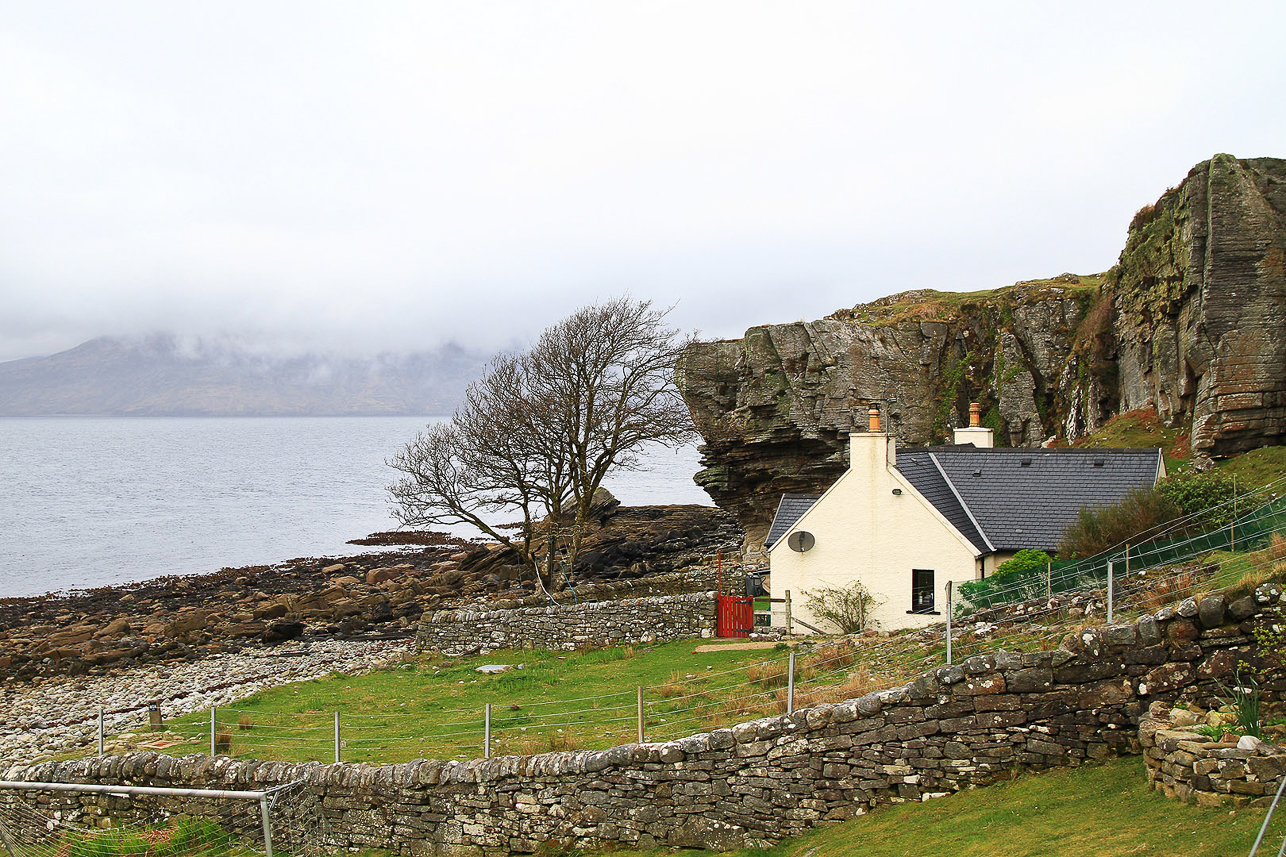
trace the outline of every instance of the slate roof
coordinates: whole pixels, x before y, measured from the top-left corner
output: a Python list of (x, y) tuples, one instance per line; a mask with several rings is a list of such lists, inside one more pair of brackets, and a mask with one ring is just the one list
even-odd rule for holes
[(913, 452), (899, 451), (896, 467), (927, 500), (936, 508), (982, 553), (990, 553), (992, 550), (945, 476), (937, 460), (929, 451), (917, 449)]
[[(1083, 507), (1101, 507), (1118, 502), (1130, 489), (1153, 486), (1160, 472), (1161, 452), (1156, 449), (1075, 449), (979, 448), (968, 445), (909, 448), (899, 450), (895, 467), (975, 548), (979, 555), (1032, 548), (1050, 550), (1057, 547), (1063, 533)], [(817, 502), (821, 494), (784, 493), (764, 544), (768, 550)]]
[(765, 548), (770, 549), (817, 501), (823, 495), (819, 494), (785, 493), (781, 498), (767, 537), (765, 541)]
[(1024, 548), (1053, 549), (1082, 507), (1099, 507), (1118, 502), (1130, 489), (1153, 486), (1160, 472), (1160, 450), (1154, 449), (1046, 449), (1008, 448), (982, 449), (966, 445), (899, 450), (896, 468), (982, 553), (1019, 550)]

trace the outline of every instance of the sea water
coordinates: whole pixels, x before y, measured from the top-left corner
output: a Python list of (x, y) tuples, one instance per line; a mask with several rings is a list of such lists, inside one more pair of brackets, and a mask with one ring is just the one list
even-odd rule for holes
[[(296, 557), (350, 555), (364, 550), (345, 541), (395, 527), (386, 488), (398, 475), (384, 463), (433, 418), (413, 417), (256, 418), (0, 418), (0, 598), (145, 580), (163, 575), (205, 573), (223, 568), (276, 562)], [(613, 475), (605, 485), (626, 505), (694, 503), (710, 505), (710, 499), (691, 480), (698, 467), (694, 446), (675, 450), (656, 448), (644, 453), (645, 469)], [(464, 537), (478, 535), (464, 526), (453, 530)]]

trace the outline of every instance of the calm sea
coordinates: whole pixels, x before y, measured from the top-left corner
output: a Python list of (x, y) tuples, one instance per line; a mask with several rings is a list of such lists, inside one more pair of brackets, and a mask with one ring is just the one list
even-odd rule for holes
[[(383, 463), (425, 426), (425, 417), (348, 418), (0, 418), (0, 598), (150, 579), (164, 574), (191, 574), (307, 556), (347, 555), (363, 551), (345, 541), (395, 527), (384, 490), (397, 474)], [(647, 470), (619, 475), (607, 485), (627, 505), (711, 502), (691, 480), (698, 466), (695, 447), (678, 450), (657, 449), (647, 456)]]

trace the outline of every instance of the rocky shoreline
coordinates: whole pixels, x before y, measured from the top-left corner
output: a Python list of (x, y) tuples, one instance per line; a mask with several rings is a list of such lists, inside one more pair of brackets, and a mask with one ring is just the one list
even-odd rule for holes
[[(360, 674), (401, 659), (411, 649), (407, 642), (361, 642), (323, 641), (309, 643), (292, 642), (261, 651), (216, 655), (178, 664), (134, 667), (99, 677), (56, 677), (27, 686), (0, 687), (0, 762), (25, 762), (45, 760), (56, 754), (95, 746), (99, 708), (104, 711), (105, 731), (109, 736), (146, 730), (149, 704), (157, 701), (166, 720), (193, 711), (225, 705), (265, 689), (325, 676), (333, 672)], [(124, 749), (118, 736), (107, 744), (107, 751)]]
[[(547, 599), (500, 544), (458, 543), (404, 546), (400, 549), (341, 558), (314, 558), (39, 597), (0, 599), (0, 759), (29, 760), (93, 743), (98, 709), (105, 709), (108, 734), (141, 726), (148, 702), (161, 699), (166, 717), (230, 702), (262, 689), (327, 674), (367, 670), (407, 654), (421, 615), (435, 610), (542, 603)], [(667, 573), (712, 561), (717, 551), (738, 544), (743, 535), (730, 515), (710, 506), (612, 507), (605, 510), (600, 528), (590, 536), (572, 577), (573, 587)], [(577, 598), (570, 589), (553, 597), (562, 601)]]
[[(56, 676), (97, 677), (147, 664), (178, 664), (216, 655), (263, 650), (293, 639), (310, 642), (403, 639), (411, 637), (422, 613), (543, 596), (510, 552), (498, 544), (458, 543), (410, 547), (343, 558), (302, 558), (274, 565), (222, 570), (213, 574), (162, 578), (135, 584), (29, 598), (0, 599), (0, 687)], [(739, 543), (742, 534), (730, 515), (710, 506), (612, 507), (596, 532), (587, 537), (582, 558), (571, 576), (575, 584), (632, 579), (711, 561), (716, 551)]]

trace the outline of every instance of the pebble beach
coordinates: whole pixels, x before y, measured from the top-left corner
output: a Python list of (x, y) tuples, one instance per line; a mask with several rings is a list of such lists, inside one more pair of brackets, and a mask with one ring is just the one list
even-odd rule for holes
[(270, 649), (218, 655), (172, 665), (153, 665), (123, 670), (107, 676), (53, 677), (30, 685), (0, 686), (0, 763), (31, 763), (74, 751), (94, 752), (99, 708), (104, 709), (108, 752), (118, 745), (113, 736), (147, 729), (149, 701), (159, 701), (165, 719), (212, 707), (228, 705), (266, 689), (326, 676), (333, 672), (359, 674), (399, 661), (412, 650), (410, 641), (326, 641), (295, 641)]

